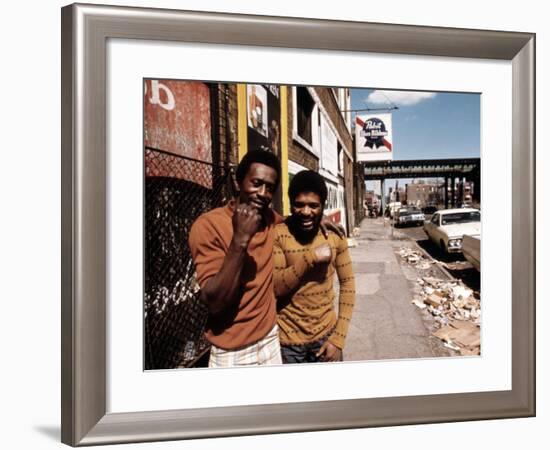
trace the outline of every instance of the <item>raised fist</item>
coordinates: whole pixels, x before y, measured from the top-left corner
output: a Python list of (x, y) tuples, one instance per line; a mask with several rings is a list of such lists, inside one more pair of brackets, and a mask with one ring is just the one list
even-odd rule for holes
[(245, 204), (237, 205), (232, 218), (234, 240), (240, 245), (247, 246), (253, 236), (259, 229), (261, 222), (261, 217), (257, 209)]
[(331, 261), (331, 248), (329, 244), (325, 243), (320, 246), (315, 248), (314, 251), (315, 262), (320, 264), (321, 263), (327, 263)]

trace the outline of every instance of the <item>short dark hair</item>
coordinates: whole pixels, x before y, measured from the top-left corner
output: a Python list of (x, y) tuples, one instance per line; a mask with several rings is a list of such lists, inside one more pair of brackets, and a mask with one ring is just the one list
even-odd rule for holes
[(324, 206), (328, 193), (326, 184), (322, 176), (311, 170), (304, 170), (297, 173), (292, 179), (289, 186), (288, 193), (290, 202), (293, 203), (294, 199), (302, 192), (313, 192), (319, 195), (321, 203)]
[(281, 164), (279, 158), (274, 154), (269, 151), (263, 150), (252, 150), (247, 152), (238, 165), (236, 171), (236, 180), (239, 185), (242, 183), (250, 167), (254, 163), (259, 163), (273, 168), (277, 174), (277, 178), (276, 185), (278, 185), (281, 177)]

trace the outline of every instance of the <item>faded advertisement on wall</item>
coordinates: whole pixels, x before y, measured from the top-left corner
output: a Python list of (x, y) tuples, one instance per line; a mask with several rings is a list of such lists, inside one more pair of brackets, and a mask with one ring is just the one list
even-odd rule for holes
[[(212, 162), (212, 146), (210, 96), (210, 88), (208, 84), (200, 82), (177, 81), (167, 80), (145, 80), (144, 87), (144, 146), (182, 157), (190, 158), (210, 163)], [(149, 160), (146, 152), (145, 161), (146, 176), (162, 176), (186, 179), (210, 188), (212, 184), (211, 176), (198, 178), (192, 173), (184, 175), (177, 172), (168, 171), (167, 167), (160, 167)]]
[[(257, 84), (253, 85), (249, 84), (246, 89), (247, 95), (246, 109), (247, 125), (247, 144), (248, 150), (263, 149), (274, 153), (277, 157), (281, 158), (281, 123), (280, 86), (274, 85), (261, 85)], [(279, 188), (273, 199), (273, 204), (276, 210), (282, 211), (282, 192)]]
[(247, 110), (248, 136), (248, 149), (262, 149), (271, 151), (280, 157), (281, 128), (280, 125), (280, 90), (279, 86), (271, 85), (249, 85), (247, 87)]
[(267, 138), (268, 136), (268, 123), (269, 117), (267, 105), (267, 91), (262, 85), (247, 85), (247, 101), (248, 109), (247, 113), (248, 127)]
[(357, 115), (355, 131), (356, 135), (356, 153), (358, 162), (367, 161), (382, 161), (393, 160), (392, 116), (388, 113), (379, 114)]

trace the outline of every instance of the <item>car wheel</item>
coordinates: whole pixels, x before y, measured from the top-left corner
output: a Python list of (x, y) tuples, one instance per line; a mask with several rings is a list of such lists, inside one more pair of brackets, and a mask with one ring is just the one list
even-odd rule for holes
[(440, 247), (443, 252), (446, 253), (446, 249), (445, 244), (443, 240), (440, 240)]

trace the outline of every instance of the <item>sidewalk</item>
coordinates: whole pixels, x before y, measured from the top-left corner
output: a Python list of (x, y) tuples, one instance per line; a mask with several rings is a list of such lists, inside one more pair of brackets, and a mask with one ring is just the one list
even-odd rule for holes
[(443, 346), (439, 340), (431, 336), (419, 310), (411, 302), (413, 297), (412, 288), (417, 275), (414, 268), (400, 265), (395, 251), (405, 245), (415, 245), (395, 229), (393, 241), (391, 237), (391, 228), (388, 223), (384, 227), (384, 218), (363, 219), (360, 236), (355, 238), (358, 246), (349, 248), (355, 273), (356, 289), (356, 302), (343, 355), (346, 361), (412, 358), (427, 358), (449, 356), (450, 352)]

